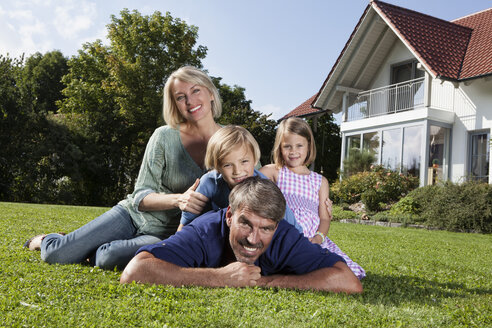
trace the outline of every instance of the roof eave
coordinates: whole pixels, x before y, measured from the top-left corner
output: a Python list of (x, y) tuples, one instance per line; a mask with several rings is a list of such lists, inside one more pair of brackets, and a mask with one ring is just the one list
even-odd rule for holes
[(327, 77), (323, 83), (311, 105), (313, 108), (321, 110), (329, 110), (327, 109), (323, 109), (321, 104), (317, 104), (320, 96), (323, 92), (331, 77), (338, 67), (346, 51), (349, 47), (353, 39), (360, 27), (362, 23), (367, 16), (370, 8), (371, 8), (371, 4), (368, 4), (351, 34), (340, 54), (334, 64)]
[(426, 70), (433, 78), (437, 78), (438, 74), (420, 55), (394, 25), (382, 11), (377, 5), (377, 1), (370, 1), (373, 8), (378, 14), (382, 20), (386, 23), (405, 46), (407, 47), (414, 57), (418, 59), (421, 64), (423, 65)]

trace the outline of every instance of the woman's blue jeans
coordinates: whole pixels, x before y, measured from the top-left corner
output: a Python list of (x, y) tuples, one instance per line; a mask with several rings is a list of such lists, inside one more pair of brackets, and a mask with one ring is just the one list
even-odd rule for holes
[(48, 263), (70, 264), (77, 263), (84, 263), (89, 259), (90, 263), (103, 269), (123, 269), (133, 257), (138, 249), (143, 246), (161, 241), (162, 238), (150, 235), (139, 235), (127, 210), (120, 205), (116, 205), (110, 210), (78, 229), (64, 236), (57, 234), (48, 234), (43, 240), (41, 244), (41, 258)]

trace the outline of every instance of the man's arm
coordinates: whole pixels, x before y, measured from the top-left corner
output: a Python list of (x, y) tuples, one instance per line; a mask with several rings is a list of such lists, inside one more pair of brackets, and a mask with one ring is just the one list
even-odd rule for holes
[(133, 281), (144, 283), (168, 285), (177, 287), (186, 286), (223, 287), (240, 287), (255, 286), (257, 281), (261, 276), (259, 267), (239, 262), (234, 262), (222, 268), (185, 268), (157, 258), (153, 254), (144, 251), (135, 256), (126, 267), (121, 276), (120, 283), (129, 283)]
[(334, 292), (344, 292), (348, 294), (358, 293), (362, 293), (363, 289), (362, 285), (357, 277), (352, 272), (345, 263), (339, 261), (331, 267), (323, 268), (301, 275), (280, 275), (262, 276), (257, 282), (257, 286), (270, 287), (274, 287), (307, 290), (316, 290)]

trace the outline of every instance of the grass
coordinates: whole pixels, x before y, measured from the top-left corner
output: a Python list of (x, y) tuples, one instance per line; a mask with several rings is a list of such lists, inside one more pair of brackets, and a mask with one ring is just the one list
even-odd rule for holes
[(37, 233), (72, 230), (104, 212), (107, 208), (59, 206), (9, 203), (0, 203), (0, 314), (2, 327), (78, 327), (198, 327), (202, 326), (221, 327), (422, 327), (492, 327), (492, 236), (405, 228), (390, 228), (333, 222), (329, 235), (343, 250), (366, 269), (368, 275), (363, 281), (365, 292), (361, 295), (352, 296), (318, 292), (252, 288), (245, 289), (153, 286), (135, 284), (119, 285), (119, 272), (106, 271), (83, 265), (49, 265), (41, 261), (38, 252), (30, 252), (22, 248), (23, 241)]

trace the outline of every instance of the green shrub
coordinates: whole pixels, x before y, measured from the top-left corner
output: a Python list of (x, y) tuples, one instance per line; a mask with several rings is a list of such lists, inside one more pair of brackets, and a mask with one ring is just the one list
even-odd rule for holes
[(407, 197), (401, 199), (390, 211), (393, 214), (413, 214), (419, 217), (418, 222), (422, 222), (426, 225), (453, 231), (474, 231), (488, 233), (492, 232), (492, 188), (488, 183), (468, 182), (461, 184), (456, 184), (447, 182), (440, 186), (428, 186), (416, 189), (409, 193)]
[(398, 214), (394, 214), (389, 211), (383, 211), (375, 214), (371, 216), (371, 220), (372, 219), (376, 221), (389, 222), (395, 222), (405, 224), (403, 225), (414, 224), (419, 223), (419, 217), (415, 215), (409, 214), (404, 214), (402, 213)]
[(391, 207), (390, 212), (390, 214), (394, 215), (409, 214), (419, 214), (420, 208), (420, 204), (415, 200), (413, 196), (409, 195), (405, 196), (407, 197), (404, 197)]
[(372, 166), (370, 171), (362, 172), (355, 174), (334, 183), (331, 187), (331, 197), (335, 203), (340, 203), (344, 202), (350, 204), (356, 203), (362, 199), (362, 194), (370, 189), (377, 192), (378, 194), (370, 193), (365, 197), (369, 200), (376, 202), (375, 198), (377, 198), (377, 203), (384, 203), (389, 204), (397, 201), (411, 190), (417, 187), (419, 182), (418, 178), (412, 176), (408, 176), (386, 169), (381, 166)]
[(367, 210), (371, 212), (375, 212), (380, 210), (380, 203), (384, 202), (384, 199), (383, 194), (374, 189), (368, 189), (361, 194), (361, 199)]
[(332, 220), (337, 221), (339, 221), (345, 219), (357, 219), (358, 217), (357, 213), (354, 212), (350, 210), (346, 210), (341, 206), (339, 206), (333, 205), (332, 212), (332, 216), (333, 216)]

